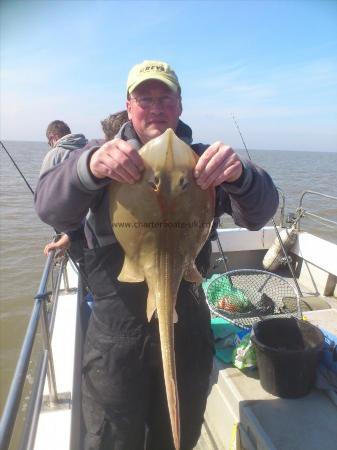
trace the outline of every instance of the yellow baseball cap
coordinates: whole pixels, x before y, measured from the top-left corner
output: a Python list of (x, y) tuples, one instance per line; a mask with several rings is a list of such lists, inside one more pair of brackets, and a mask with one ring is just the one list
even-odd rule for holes
[(142, 83), (147, 80), (153, 79), (158, 80), (162, 82), (167, 85), (170, 89), (176, 92), (180, 89), (180, 85), (177, 77), (175, 73), (172, 69), (167, 63), (161, 61), (147, 60), (141, 63), (136, 65), (130, 70), (127, 81), (127, 93), (129, 94), (138, 86)]

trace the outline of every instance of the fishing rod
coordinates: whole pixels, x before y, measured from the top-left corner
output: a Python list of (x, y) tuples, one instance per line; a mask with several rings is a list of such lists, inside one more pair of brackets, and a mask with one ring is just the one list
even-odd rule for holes
[(2, 141), (0, 141), (0, 143), (3, 149), (7, 154), (10, 159), (26, 184), (29, 189), (34, 196), (34, 192), (32, 188), (25, 177), (22, 172), (9, 152), (4, 145)]
[(245, 142), (242, 134), (238, 124), (233, 113), (232, 112), (231, 116), (237, 129), (242, 141), (247, 154), (248, 154), (249, 159), (251, 160), (251, 158)]
[[(276, 224), (274, 220), (274, 218), (272, 218), (272, 223), (275, 230), (276, 235), (278, 239), (284, 255), (285, 256), (286, 262), (291, 273), (297, 292), (300, 297), (304, 297), (299, 286), (294, 272), (289, 260), (289, 257), (285, 248), (281, 237)], [(238, 131), (245, 149), (247, 153), (250, 160), (251, 161), (253, 160), (252, 159), (249, 153), (241, 132), (240, 128), (237, 122), (233, 113), (232, 112), (231, 116)]]
[[(27, 180), (22, 172), (11, 155), (4, 145), (2, 141), (0, 139), (0, 143), (3, 149), (6, 153), (25, 182), (32, 195), (34, 195), (34, 191)], [(68, 257), (73, 263), (80, 274), (89, 288), (88, 280), (86, 275), (82, 270), (75, 259), (71, 256), (68, 250), (65, 251)]]

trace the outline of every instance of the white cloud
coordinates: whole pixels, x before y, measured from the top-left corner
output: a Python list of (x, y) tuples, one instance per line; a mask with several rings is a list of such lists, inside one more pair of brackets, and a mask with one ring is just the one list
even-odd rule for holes
[(244, 64), (241, 60), (235, 64), (221, 67), (216, 72), (203, 72), (201, 77), (192, 79), (188, 84), (185, 91), (188, 97), (195, 97), (196, 90), (200, 99), (213, 99), (213, 103), (222, 103), (243, 104), (274, 103), (282, 104), (300, 101), (307, 103), (318, 96), (327, 94), (331, 95), (331, 88), (337, 87), (337, 62), (335, 58), (326, 58), (300, 63), (257, 69), (255, 63), (251, 68), (248, 62)]
[(337, 86), (337, 62), (336, 58), (323, 58), (315, 60), (304, 62), (290, 65), (284, 65), (279, 67), (275, 67), (272, 72), (272, 79), (276, 83), (284, 85), (287, 87), (302, 90), (306, 89), (309, 87), (317, 88)]

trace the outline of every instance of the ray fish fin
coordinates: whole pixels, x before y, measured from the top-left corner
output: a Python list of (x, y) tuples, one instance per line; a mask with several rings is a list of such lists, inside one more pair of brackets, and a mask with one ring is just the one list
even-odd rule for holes
[(173, 323), (177, 323), (178, 321), (178, 317), (175, 307), (173, 310)]
[(149, 293), (147, 299), (147, 316), (149, 323), (156, 309), (156, 304), (155, 297), (149, 290)]
[(195, 262), (191, 262), (184, 272), (183, 278), (187, 281), (197, 283), (201, 283), (203, 279), (198, 270), (195, 264)]
[(133, 283), (140, 282), (144, 281), (144, 274), (140, 267), (136, 264), (129, 258), (125, 256), (123, 267), (118, 277), (118, 280), (122, 282), (128, 282)]

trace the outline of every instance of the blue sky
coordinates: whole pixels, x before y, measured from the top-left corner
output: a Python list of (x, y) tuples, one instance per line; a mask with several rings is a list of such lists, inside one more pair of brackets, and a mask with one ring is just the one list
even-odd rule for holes
[(1, 0), (1, 95), (0, 112), (1, 138), (11, 140), (44, 140), (46, 126), (53, 119), (65, 120), (74, 132), (82, 132), (89, 138), (101, 137), (100, 120), (111, 113), (124, 108), (127, 73), (134, 64), (146, 59), (157, 59), (169, 62), (178, 74), (182, 87), (184, 109), (182, 119), (193, 128), (194, 140), (209, 143), (220, 140), (237, 148), (243, 147), (230, 114), (235, 114), (248, 147), (254, 149), (337, 151), (337, 1), (290, 1), (89, 1), (57, 1), (51, 0), (31, 1)]

